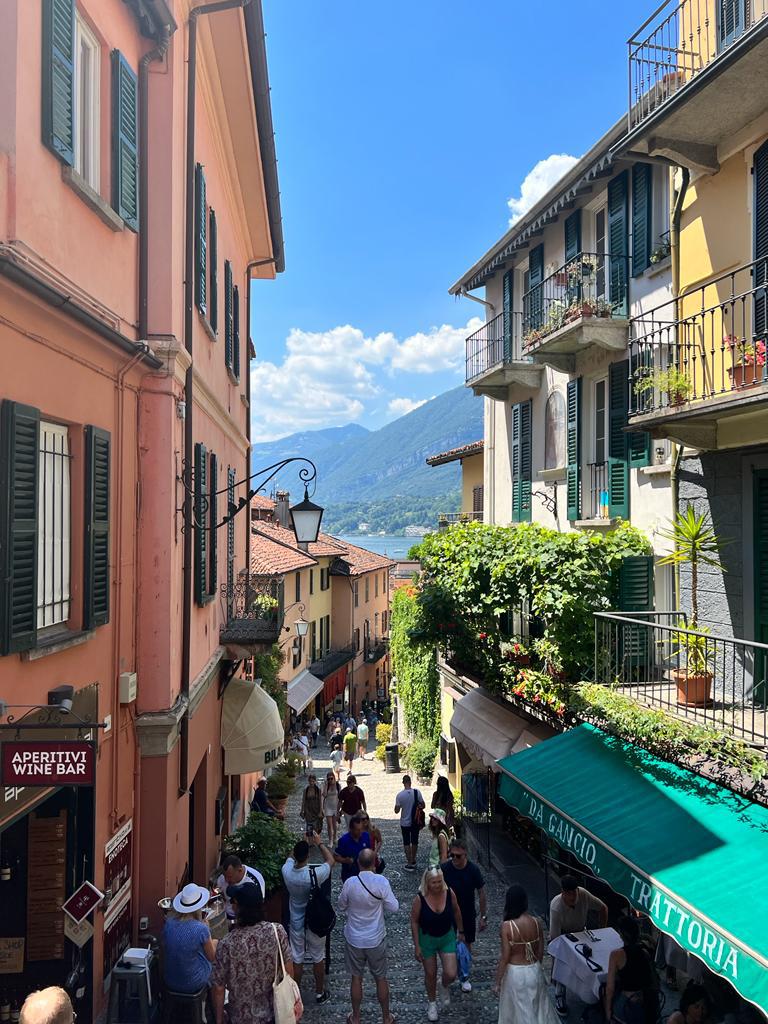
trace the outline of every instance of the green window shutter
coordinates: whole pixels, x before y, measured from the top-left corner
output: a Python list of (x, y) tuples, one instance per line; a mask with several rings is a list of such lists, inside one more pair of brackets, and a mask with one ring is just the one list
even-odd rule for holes
[(530, 522), (532, 501), (531, 495), (532, 487), (532, 402), (530, 399), (520, 405), (520, 521)]
[(119, 51), (114, 49), (112, 56), (112, 205), (124, 222), (134, 231), (138, 230), (139, 196), (138, 167), (138, 83), (137, 76)]
[(627, 316), (628, 308), (628, 283), (627, 266), (628, 244), (627, 171), (624, 171), (609, 183), (608, 192), (609, 277), (609, 301), (619, 315)]
[(735, 40), (744, 30), (744, 10), (745, 4), (744, 0), (717, 0), (718, 46), (720, 50)]
[(218, 547), (217, 543), (218, 503), (217, 498), (218, 468), (217, 455), (211, 451), (209, 458), (209, 525), (210, 529), (209, 538), (209, 571), (208, 592), (210, 596), (215, 596), (218, 586)]
[[(231, 603), (231, 594), (234, 583), (235, 530), (235, 523), (233, 518), (227, 522), (227, 586), (230, 597), (228, 599)], [(227, 502), (228, 516), (236, 506), (235, 499), (235, 489), (236, 477), (235, 470), (229, 467), (227, 473)]]
[(71, 166), (74, 162), (74, 59), (75, 37), (75, 0), (43, 0), (42, 47), (42, 141), (63, 163)]
[(109, 432), (90, 425), (85, 428), (85, 557), (84, 580), (84, 628), (91, 628), (105, 624), (109, 621), (110, 601), (110, 569), (109, 565), (111, 440)]
[(206, 514), (207, 490), (207, 452), (205, 446), (196, 442), (194, 449), (194, 552), (194, 595), (196, 603), (201, 606), (206, 603), (208, 594), (207, 579), (207, 518)]
[(761, 290), (756, 292), (754, 300), (754, 337), (765, 338), (768, 331), (768, 299), (765, 288), (768, 283), (768, 141), (755, 152), (753, 163), (753, 213), (754, 223), (753, 234), (754, 258), (757, 262), (753, 269), (753, 286)]
[(567, 468), (566, 472), (567, 494), (567, 517), (570, 522), (580, 519), (580, 489), (581, 429), (581, 395), (582, 377), (568, 381), (567, 388)]
[(224, 280), (225, 296), (224, 326), (225, 334), (225, 366), (231, 371), (233, 363), (232, 351), (233, 349), (233, 280), (231, 263), (228, 259), (224, 265), (225, 276)]
[(622, 559), (619, 566), (619, 610), (626, 612), (637, 612), (652, 611), (654, 607), (654, 559), (652, 555), (628, 556)]
[(527, 327), (531, 329), (539, 329), (543, 322), (543, 294), (541, 286), (543, 279), (543, 245), (539, 245), (530, 250), (529, 259), (529, 278), (528, 307), (526, 311)]
[(652, 235), (652, 179), (653, 169), (650, 164), (638, 163), (632, 167), (632, 276), (640, 276), (650, 265), (650, 259)]
[(565, 219), (564, 226), (565, 261), (568, 262), (574, 259), (581, 251), (581, 210), (577, 210)]
[(651, 459), (651, 438), (649, 433), (644, 431), (636, 431), (628, 434), (628, 447), (630, 468), (641, 468), (650, 465)]
[(509, 361), (512, 356), (512, 338), (513, 324), (512, 320), (513, 300), (513, 284), (514, 270), (508, 270), (503, 277), (503, 287), (504, 339), (504, 357), (505, 361)]
[(0, 655), (29, 649), (35, 645), (37, 637), (38, 524), (40, 417), (37, 409), (4, 399), (0, 411)]
[(240, 373), (241, 357), (240, 348), (241, 344), (240, 337), (240, 314), (239, 289), (236, 285), (233, 289), (232, 301), (233, 313), (233, 373), (236, 379), (240, 380)]
[(512, 420), (511, 425), (510, 444), (511, 481), (512, 485), (512, 505), (511, 516), (512, 522), (521, 522), (521, 494), (520, 463), (520, 423), (521, 419), (520, 404), (513, 404), (511, 411)]
[(627, 434), (625, 430), (628, 415), (629, 361), (624, 360), (610, 365), (609, 370), (609, 413), (608, 436), (608, 470), (609, 516), (629, 519), (629, 470)]
[(195, 167), (195, 303), (198, 309), (204, 316), (207, 312), (207, 248), (206, 181), (202, 165), (198, 163)]
[(217, 223), (215, 211), (211, 208), (209, 214), (209, 257), (208, 261), (210, 266), (209, 277), (209, 308), (208, 317), (210, 326), (215, 334), (218, 328), (218, 292), (217, 269)]

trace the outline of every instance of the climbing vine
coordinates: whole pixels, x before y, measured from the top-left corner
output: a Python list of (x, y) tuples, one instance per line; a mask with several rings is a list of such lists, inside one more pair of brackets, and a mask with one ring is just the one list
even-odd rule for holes
[(419, 630), (423, 627), (423, 612), (412, 587), (406, 587), (396, 590), (392, 603), (392, 619), (390, 633), (390, 648), (394, 674), (397, 679), (397, 693), (402, 705), (408, 729), (417, 737), (437, 741), (440, 730), (440, 686), (435, 654), (435, 643), (418, 639)]
[(287, 713), (287, 699), (285, 683), (280, 679), (279, 675), (284, 656), (278, 645), (274, 644), (268, 653), (254, 655), (254, 668), (255, 678), (260, 678), (262, 687), (277, 703), (282, 721), (285, 722)]

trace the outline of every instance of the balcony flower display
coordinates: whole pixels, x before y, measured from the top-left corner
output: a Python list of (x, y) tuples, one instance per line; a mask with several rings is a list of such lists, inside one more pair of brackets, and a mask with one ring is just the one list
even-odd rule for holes
[(766, 352), (766, 343), (762, 340), (750, 342), (732, 335), (726, 335), (723, 342), (730, 348), (732, 363), (728, 368), (732, 388), (738, 388), (751, 387), (765, 380)]

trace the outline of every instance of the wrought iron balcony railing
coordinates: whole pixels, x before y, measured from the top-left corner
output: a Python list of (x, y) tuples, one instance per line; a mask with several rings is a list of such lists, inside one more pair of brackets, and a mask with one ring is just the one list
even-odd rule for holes
[[(539, 283), (530, 288), (523, 296), (522, 332), (523, 352), (528, 351), (554, 332), (585, 317), (612, 318), (623, 318), (627, 316), (627, 298), (629, 275), (629, 257), (582, 252), (564, 264)], [(611, 302), (610, 296), (617, 297)]]
[(364, 661), (371, 663), (376, 662), (386, 655), (389, 648), (389, 637), (376, 637), (368, 638), (364, 643)]
[(328, 651), (316, 657), (309, 666), (309, 671), (319, 678), (325, 678), (352, 660), (357, 652), (357, 645), (353, 639), (344, 644), (334, 643)]
[(689, 629), (681, 613), (618, 613), (595, 613), (595, 681), (618, 689), (645, 705), (663, 708), (677, 716), (715, 729), (759, 747), (768, 747), (768, 645)]
[(583, 510), (588, 518), (595, 520), (600, 519), (608, 519), (609, 515), (608, 465), (605, 461), (588, 464), (589, 491), (587, 508)]
[(628, 41), (629, 63), (629, 80), (628, 127), (630, 132), (709, 66), (736, 41), (749, 32), (768, 14), (768, 0), (717, 0), (716, 4), (709, 0), (665, 0)]
[(469, 382), (476, 379), (495, 367), (499, 367), (509, 363), (531, 361), (529, 356), (524, 355), (522, 350), (521, 333), (522, 314), (518, 312), (502, 312), (486, 323), (466, 339), (466, 364), (465, 381)]
[(284, 593), (283, 580), (278, 577), (242, 577), (231, 585), (226, 584), (221, 587), (220, 594), (225, 620), (220, 629), (220, 642), (223, 646), (244, 648), (242, 656), (276, 643), (283, 627), (284, 611)]
[(766, 383), (766, 342), (768, 338), (768, 259), (763, 258), (724, 274), (679, 298), (645, 313), (630, 323), (630, 417), (667, 411), (671, 414), (689, 410), (692, 403), (723, 400), (723, 396), (744, 397), (757, 392), (749, 390)]
[(478, 511), (451, 513), (440, 513), (438, 516), (438, 528), (441, 530), (445, 529), (451, 525), (473, 521), (483, 521), (483, 510)]

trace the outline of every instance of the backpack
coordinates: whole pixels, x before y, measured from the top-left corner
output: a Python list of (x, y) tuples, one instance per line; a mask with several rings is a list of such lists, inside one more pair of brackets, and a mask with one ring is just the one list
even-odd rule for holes
[(336, 920), (336, 914), (329, 899), (322, 892), (318, 883), (314, 867), (309, 867), (311, 885), (309, 897), (305, 912), (305, 927), (320, 938), (329, 935), (335, 926)]
[(412, 813), (412, 825), (416, 828), (420, 830), (424, 828), (426, 823), (425, 806), (419, 790), (414, 790), (414, 807)]

